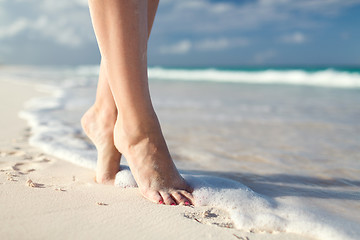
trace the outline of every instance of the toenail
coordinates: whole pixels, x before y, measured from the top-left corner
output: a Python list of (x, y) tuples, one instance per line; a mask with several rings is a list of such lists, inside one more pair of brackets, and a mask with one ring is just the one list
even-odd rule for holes
[(187, 200), (184, 204), (187, 206), (190, 205), (190, 204)]
[(177, 205), (175, 203), (171, 203), (171, 205)]
[(162, 204), (165, 203), (161, 200), (159, 200), (159, 204)]

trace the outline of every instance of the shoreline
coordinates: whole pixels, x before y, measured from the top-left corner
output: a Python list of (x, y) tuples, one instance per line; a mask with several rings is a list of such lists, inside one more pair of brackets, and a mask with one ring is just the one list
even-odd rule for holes
[(232, 228), (230, 219), (226, 212), (210, 207), (204, 207), (166, 206), (154, 204), (145, 199), (133, 188), (122, 189), (117, 187), (95, 184), (93, 171), (43, 153), (27, 144), (31, 131), (24, 120), (19, 119), (18, 112), (22, 109), (24, 102), (43, 93), (39, 93), (29, 84), (21, 84), (0, 80), (0, 96), (2, 103), (2, 111), (5, 117), (0, 120), (3, 131), (0, 140), (0, 187), (2, 195), (0, 199), (0, 217), (2, 221), (2, 227), (0, 231), (0, 238), (5, 239), (108, 239), (122, 237), (126, 239), (220, 239), (307, 239), (303, 236), (287, 233), (270, 234), (266, 233), (248, 233)]

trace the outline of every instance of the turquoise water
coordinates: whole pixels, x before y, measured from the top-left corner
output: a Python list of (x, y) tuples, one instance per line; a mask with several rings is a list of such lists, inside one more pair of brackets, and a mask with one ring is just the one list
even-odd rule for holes
[(191, 70), (199, 70), (216, 69), (222, 71), (239, 71), (256, 72), (269, 70), (284, 71), (295, 70), (299, 70), (307, 72), (313, 72), (322, 71), (330, 69), (340, 72), (356, 73), (360, 73), (360, 67), (358, 66), (302, 66), (246, 66), (223, 66), (201, 67), (168, 67), (158, 66), (154, 65), (149, 68), (154, 68), (158, 67), (166, 69)]
[[(354, 68), (192, 68), (175, 68), (151, 67), (149, 71), (151, 92), (154, 105), (162, 125), (163, 131), (176, 165), (184, 172), (191, 183), (198, 187), (196, 194), (200, 202), (223, 208), (230, 212), (237, 227), (246, 230), (268, 231), (272, 230), (292, 232), (321, 239), (356, 239), (359, 234), (360, 210), (360, 69)], [(94, 168), (96, 161), (95, 147), (85, 139), (80, 127), (79, 120), (82, 114), (94, 102), (98, 68), (93, 66), (64, 68), (10, 68), (0, 69), (0, 77), (39, 84), (43, 90), (50, 92), (52, 96), (30, 102), (22, 114), (31, 124), (33, 131), (32, 143), (47, 152), (80, 165)], [(221, 203), (218, 199), (223, 199), (227, 204)]]

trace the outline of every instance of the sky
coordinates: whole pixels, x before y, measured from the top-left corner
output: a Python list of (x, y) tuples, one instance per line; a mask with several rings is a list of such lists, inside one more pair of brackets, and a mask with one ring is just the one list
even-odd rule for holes
[[(198, 0), (161, 0), (148, 46), (148, 65), (177, 66), (315, 66), (360, 66), (360, 0)], [(99, 64), (100, 56), (91, 23), (87, 0), (0, 0), (0, 64), (53, 65), (76, 65)]]

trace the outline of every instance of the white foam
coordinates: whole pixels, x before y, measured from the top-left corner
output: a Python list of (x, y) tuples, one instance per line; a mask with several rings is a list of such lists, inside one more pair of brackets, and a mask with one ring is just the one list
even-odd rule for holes
[(48, 113), (51, 111), (64, 108), (66, 95), (62, 88), (48, 86), (46, 87), (43, 86), (39, 88), (45, 91), (50, 92), (52, 96), (36, 98), (30, 100), (25, 104), (26, 110), (20, 112), (19, 116), (27, 120), (28, 124), (32, 129), (32, 135), (29, 141), (31, 145), (35, 146), (47, 153), (85, 167), (95, 169), (96, 165), (96, 152), (93, 146), (81, 139), (76, 137), (81, 130), (68, 125), (59, 119)]
[(137, 184), (129, 168), (123, 166), (121, 171), (120, 171), (116, 174), (115, 181), (115, 186), (126, 188), (130, 187), (132, 188), (137, 187)]
[[(360, 232), (356, 229), (356, 225), (352, 223), (345, 224), (339, 221), (333, 216), (315, 209), (303, 206), (297, 202), (282, 202), (274, 200), (253, 191), (249, 188), (239, 182), (224, 178), (203, 175), (181, 174), (194, 189), (193, 195), (195, 199), (195, 206), (210, 206), (226, 210), (230, 215), (235, 227), (243, 231), (260, 233), (259, 232), (275, 233), (284, 232), (298, 234), (317, 239), (347, 240), (356, 239)], [(121, 187), (137, 187), (136, 183), (129, 169), (125, 169), (117, 174), (115, 184)]]
[(193, 193), (197, 205), (203, 205), (221, 208), (229, 212), (236, 228), (244, 231), (255, 232), (285, 232), (298, 234), (319, 239), (356, 239), (360, 231), (355, 229), (356, 225), (349, 223), (344, 228), (344, 223), (329, 214), (314, 209), (301, 207), (301, 203), (294, 202), (293, 205), (289, 202), (284, 203), (277, 201), (256, 193), (241, 183), (229, 179), (207, 176), (202, 176), (184, 175), (185, 178), (195, 189)]
[[(294, 233), (317, 239), (348, 240), (356, 239), (360, 232), (356, 228), (356, 224), (349, 222), (346, 224), (337, 218), (319, 210), (303, 206), (297, 202), (282, 202), (274, 200), (253, 191), (249, 188), (239, 182), (228, 179), (211, 176), (201, 175), (181, 174), (194, 189), (193, 195), (195, 199), (195, 206), (210, 206), (226, 210), (230, 215), (235, 227), (243, 231), (260, 233), (259, 232), (275, 233), (280, 232)], [(136, 183), (129, 169), (125, 169), (117, 174), (115, 184), (121, 187), (137, 187)]]
[(184, 69), (168, 69), (157, 67), (149, 68), (149, 78), (152, 79), (175, 80), (192, 81), (203, 81), (226, 82), (242, 83), (263, 84), (282, 84), (303, 85), (327, 87), (350, 88), (360, 88), (360, 74), (356, 72), (350, 73), (352, 72), (339, 71), (331, 69), (321, 70), (312, 72), (308, 72), (303, 70), (266, 70), (256, 71), (234, 70), (234, 71), (214, 69), (198, 69), (194, 70)]

